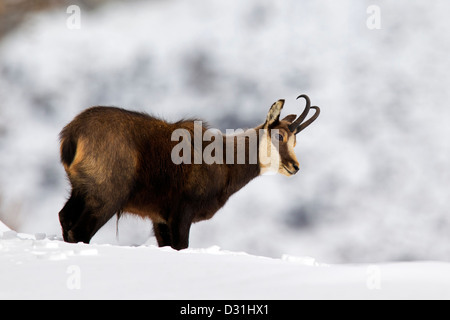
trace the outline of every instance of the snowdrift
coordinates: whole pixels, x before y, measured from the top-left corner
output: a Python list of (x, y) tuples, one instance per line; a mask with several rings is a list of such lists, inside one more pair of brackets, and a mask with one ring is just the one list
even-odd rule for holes
[(10, 230), (5, 224), (0, 221), (0, 232), (2, 232)]
[(319, 263), (312, 258), (296, 257), (285, 255), (280, 259), (261, 257), (241, 253), (224, 251), (217, 247), (202, 249), (189, 249), (178, 252), (168, 248), (158, 248), (154, 246), (124, 247), (105, 245), (68, 244), (43, 234), (31, 235), (18, 233), (8, 230), (0, 222), (0, 299), (406, 299), (450, 299), (450, 264), (435, 262), (396, 263), (373, 265), (328, 265)]

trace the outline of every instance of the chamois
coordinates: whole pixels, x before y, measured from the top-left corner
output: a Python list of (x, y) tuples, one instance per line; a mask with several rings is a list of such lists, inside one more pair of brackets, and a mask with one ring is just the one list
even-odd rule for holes
[[(310, 105), (310, 99), (305, 95), (299, 95), (306, 100), (306, 108), (294, 122), (296, 115), (289, 115), (280, 121), (280, 113), (285, 101), (280, 99), (272, 105), (263, 124), (251, 130), (264, 133), (254, 137), (256, 155), (251, 153), (252, 140), (248, 131), (234, 135), (216, 135), (209, 143), (202, 140), (200, 148), (187, 136), (187, 148), (180, 150), (179, 155), (188, 160), (205, 151), (209, 144), (218, 143), (234, 155), (215, 153), (222, 160), (211, 163), (191, 161), (178, 162), (173, 160), (174, 149), (178, 144), (173, 134), (177, 129), (195, 136), (196, 120), (186, 120), (170, 123), (143, 113), (134, 112), (114, 107), (91, 107), (80, 114), (60, 132), (61, 160), (72, 187), (71, 195), (59, 215), (64, 240), (71, 243), (82, 242), (88, 243), (97, 231), (115, 214), (130, 213), (152, 220), (154, 232), (159, 246), (169, 246), (178, 250), (188, 247), (191, 223), (209, 219), (225, 204), (229, 197), (256, 177), (268, 171), (277, 172), (289, 176), (297, 173), (299, 166), (294, 150), (297, 134), (313, 122), (319, 116), (320, 108)], [(239, 150), (245, 150), (244, 161), (233, 161), (240, 157)], [(304, 122), (311, 108), (315, 109), (314, 115)], [(205, 134), (208, 128), (202, 124), (199, 134)], [(268, 149), (269, 161), (262, 161), (262, 157)]]

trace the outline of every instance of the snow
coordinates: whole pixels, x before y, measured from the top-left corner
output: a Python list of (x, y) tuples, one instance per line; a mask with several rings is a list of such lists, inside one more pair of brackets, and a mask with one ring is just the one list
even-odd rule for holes
[(439, 262), (414, 262), (379, 264), (332, 265), (321, 263), (310, 257), (297, 257), (286, 255), (279, 259), (251, 255), (241, 252), (225, 251), (216, 246), (204, 249), (187, 249), (179, 252), (169, 248), (159, 248), (149, 244), (135, 247), (104, 245), (69, 244), (41, 234), (35, 236), (3, 230), (0, 234), (0, 299), (190, 299), (403, 299), (450, 299), (450, 264)]
[(0, 221), (0, 232), (4, 232), (10, 230), (4, 223)]

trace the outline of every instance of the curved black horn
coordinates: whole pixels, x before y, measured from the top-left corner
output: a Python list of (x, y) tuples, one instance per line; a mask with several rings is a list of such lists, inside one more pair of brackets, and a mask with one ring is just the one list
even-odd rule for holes
[(304, 129), (308, 126), (313, 122), (316, 120), (320, 113), (320, 108), (316, 106), (312, 106), (311, 108), (315, 109), (315, 112), (313, 116), (305, 122), (300, 125), (297, 129), (295, 133), (296, 134)]
[(310, 100), (308, 96), (304, 94), (303, 94), (299, 96), (298, 95), (297, 100), (300, 98), (304, 98), (306, 101), (306, 105), (304, 110), (300, 116), (292, 123), (289, 125), (289, 129), (291, 132), (295, 132), (298, 127), (299, 127), (306, 117), (309, 112), (310, 108)]

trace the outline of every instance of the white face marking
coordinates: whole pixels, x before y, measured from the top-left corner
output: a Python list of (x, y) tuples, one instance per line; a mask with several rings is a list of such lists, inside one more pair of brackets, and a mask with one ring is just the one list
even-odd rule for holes
[[(297, 160), (294, 149), (295, 143), (295, 135), (291, 135), (288, 139), (287, 144), (288, 149), (289, 157), (297, 162)], [(283, 163), (282, 162), (279, 169), (279, 173), (287, 176), (291, 176), (292, 174), (289, 173), (285, 168)], [(288, 168), (289, 168), (290, 165), (287, 164)]]
[[(280, 164), (280, 156), (278, 150), (279, 150), (278, 146), (274, 144), (279, 141), (270, 137), (267, 129), (261, 129), (259, 133), (260, 134), (259, 155), (260, 171), (260, 175), (273, 175), (279, 172)], [(275, 137), (279, 130), (275, 129), (271, 131), (271, 136)]]

